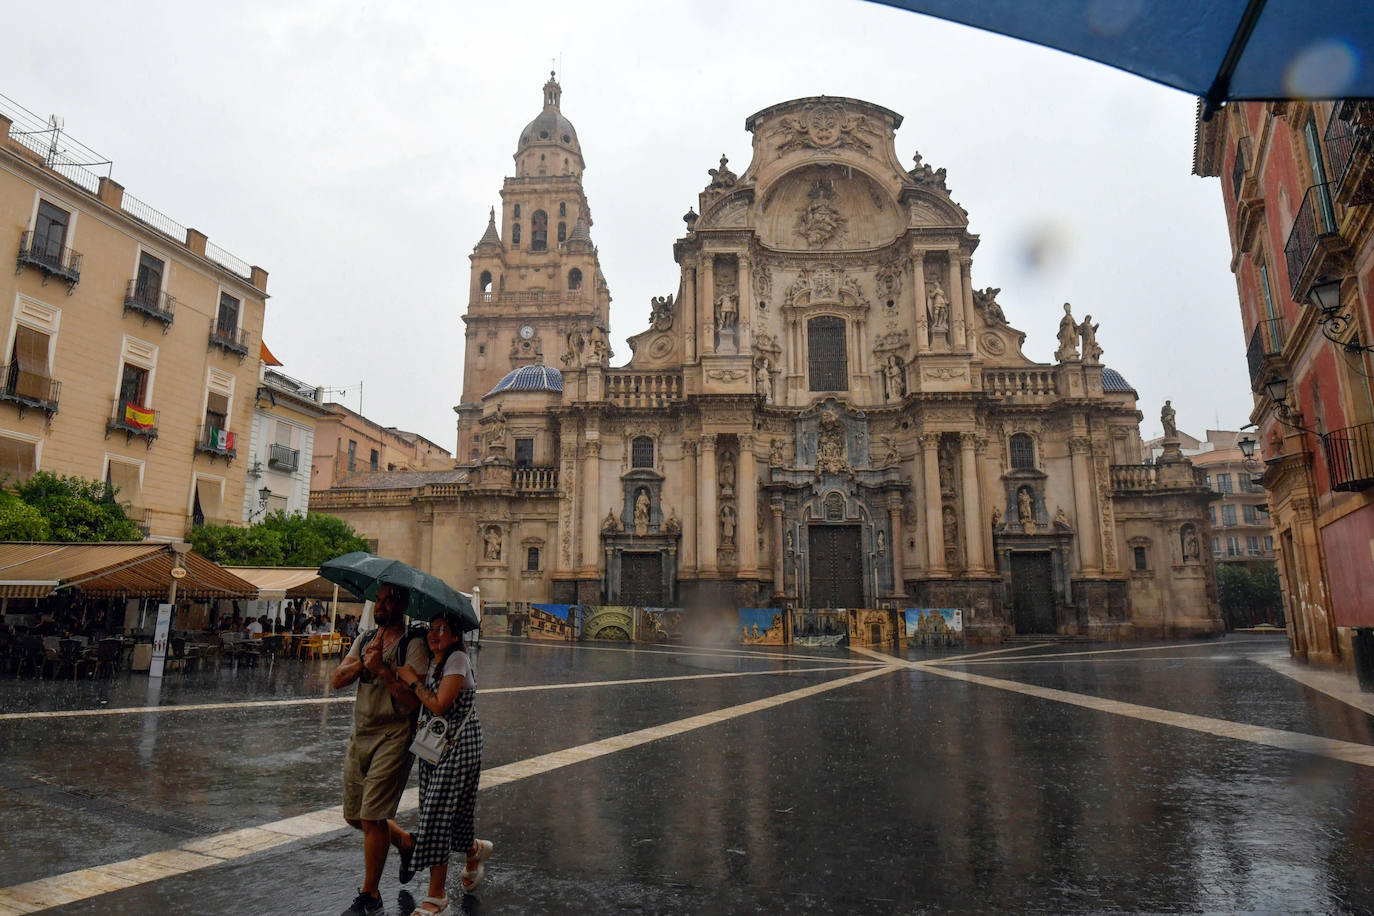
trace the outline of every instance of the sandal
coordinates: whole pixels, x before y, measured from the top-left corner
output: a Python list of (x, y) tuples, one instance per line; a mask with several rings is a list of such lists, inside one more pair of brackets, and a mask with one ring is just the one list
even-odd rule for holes
[(418, 907), (412, 912), (411, 916), (451, 916), (452, 912), (451, 904), (448, 897), (441, 898), (429, 897), (428, 896), (422, 899), (422, 904), (433, 904), (437, 906), (438, 910), (429, 910), (422, 907)]
[(477, 851), (474, 857), (478, 864), (473, 870), (465, 868), (461, 875), (460, 883), (465, 892), (475, 891), (483, 882), (485, 877), (485, 861), (490, 858), (494, 850), (494, 845), (491, 841), (478, 839), (474, 841), (474, 846)]

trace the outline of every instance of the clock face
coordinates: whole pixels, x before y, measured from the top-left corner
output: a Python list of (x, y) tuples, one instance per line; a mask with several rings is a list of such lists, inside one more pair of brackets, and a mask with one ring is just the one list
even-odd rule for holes
[(519, 330), (520, 337), (527, 340), (533, 336), (534, 330), (531, 325), (525, 325)]

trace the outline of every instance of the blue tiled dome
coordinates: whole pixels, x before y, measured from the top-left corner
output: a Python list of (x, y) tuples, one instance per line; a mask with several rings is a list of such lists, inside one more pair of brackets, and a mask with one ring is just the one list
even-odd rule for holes
[(548, 391), (561, 393), (564, 389), (563, 378), (560, 371), (544, 365), (529, 365), (512, 370), (499, 381), (488, 394), (489, 395), (505, 391)]
[(1103, 390), (1109, 392), (1123, 392), (1136, 393), (1133, 387), (1115, 370), (1104, 367), (1102, 373)]

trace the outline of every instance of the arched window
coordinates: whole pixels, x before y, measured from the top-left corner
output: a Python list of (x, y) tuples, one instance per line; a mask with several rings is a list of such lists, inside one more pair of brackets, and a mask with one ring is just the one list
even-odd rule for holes
[(651, 436), (638, 436), (632, 440), (632, 468), (652, 468), (654, 464), (654, 443)]
[[(566, 202), (560, 202), (559, 207), (559, 218), (565, 218), (567, 214)], [(566, 159), (565, 162), (566, 165)]]
[(568, 274), (568, 290), (579, 290), (582, 284), (582, 274), (579, 268), (572, 268)]
[(514, 223), (512, 229), (512, 246), (519, 246), (521, 242), (521, 223)]
[(843, 318), (828, 316), (819, 316), (808, 321), (809, 387), (811, 391), (848, 390), (845, 322)]
[(490, 292), (492, 281), (492, 276), (490, 272), (484, 270), (479, 277), (479, 287), (482, 292)]
[(563, 243), (566, 239), (566, 223), (559, 221), (557, 228), (557, 238), (559, 243)]
[(547, 250), (548, 217), (545, 211), (537, 210), (532, 214), (531, 227), (531, 237), (530, 250), (535, 251)]
[(1009, 445), (1011, 468), (1016, 469), (1034, 469), (1033, 439), (1028, 434), (1018, 433), (1010, 437)]

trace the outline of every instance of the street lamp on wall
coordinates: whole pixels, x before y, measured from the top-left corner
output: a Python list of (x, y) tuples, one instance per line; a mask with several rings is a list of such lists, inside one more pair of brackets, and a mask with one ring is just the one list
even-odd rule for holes
[(1260, 483), (1264, 475), (1264, 470), (1259, 460), (1254, 457), (1256, 448), (1258, 443), (1254, 436), (1248, 434), (1237, 441), (1237, 445), (1241, 452), (1243, 457), (1242, 467), (1253, 483)]
[(1313, 284), (1309, 291), (1308, 300), (1318, 311), (1317, 321), (1324, 337), (1343, 348), (1347, 353), (1359, 353), (1374, 352), (1374, 346), (1363, 346), (1358, 341), (1358, 335), (1344, 339), (1354, 319), (1350, 313), (1342, 310), (1341, 303), (1341, 290), (1343, 278), (1322, 278)]
[(273, 494), (269, 487), (264, 486), (258, 490), (258, 504), (257, 509), (250, 513), (249, 522), (251, 525), (255, 518), (261, 518), (265, 513), (266, 508)]
[(1279, 375), (1273, 375), (1263, 385), (1265, 393), (1275, 404), (1277, 418), (1282, 423), (1290, 428), (1320, 436), (1321, 433), (1302, 424), (1303, 417), (1298, 409), (1290, 407), (1287, 402), (1289, 391), (1289, 380)]

